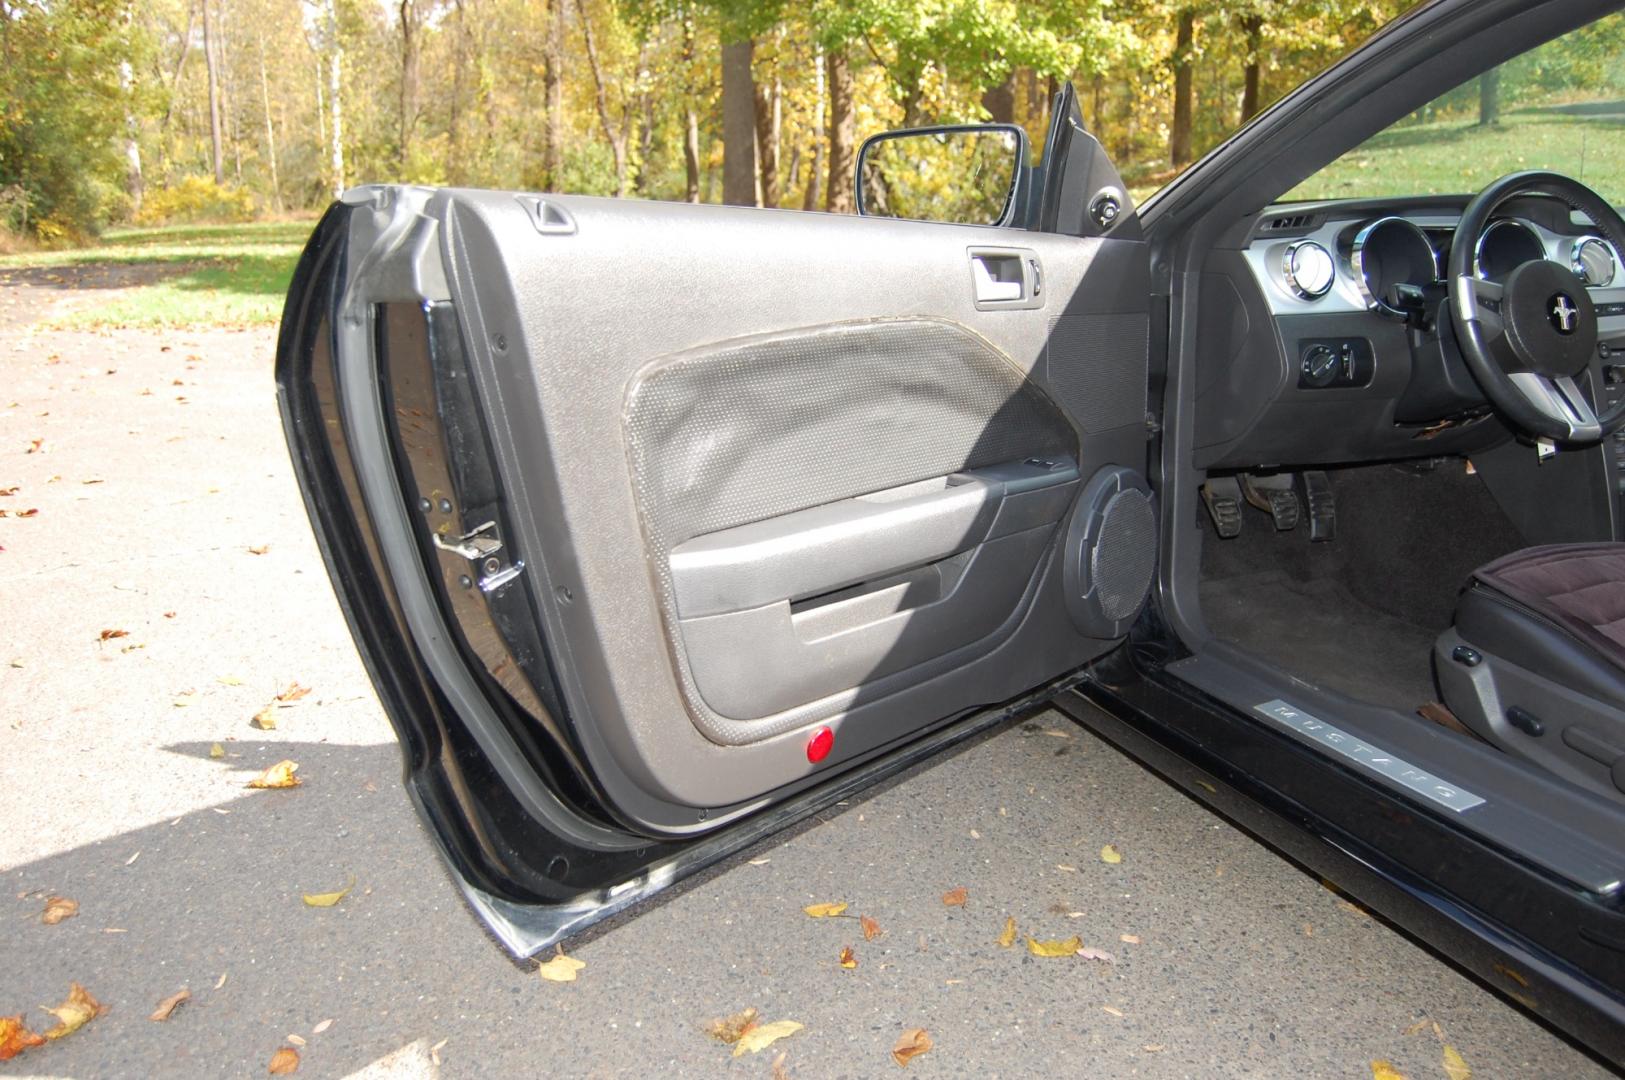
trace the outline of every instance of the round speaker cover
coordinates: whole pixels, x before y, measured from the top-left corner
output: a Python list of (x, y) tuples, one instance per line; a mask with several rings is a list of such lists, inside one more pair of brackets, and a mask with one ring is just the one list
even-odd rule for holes
[(1095, 473), (1083, 490), (1069, 524), (1065, 540), (1064, 579), (1068, 609), (1080, 632), (1102, 640), (1124, 636), (1143, 608), (1157, 568), (1157, 516), (1150, 488), (1140, 473), (1122, 466), (1108, 466)]

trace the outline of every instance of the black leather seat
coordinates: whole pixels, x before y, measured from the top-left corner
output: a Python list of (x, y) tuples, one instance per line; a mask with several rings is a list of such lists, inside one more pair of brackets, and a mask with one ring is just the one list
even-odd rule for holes
[(1625, 543), (1549, 545), (1521, 550), (1477, 569), (1459, 598), (1453, 628), (1439, 638), (1434, 664), (1446, 705), (1470, 728), (1506, 751), (1523, 756), (1591, 788), (1618, 797), (1625, 794)]

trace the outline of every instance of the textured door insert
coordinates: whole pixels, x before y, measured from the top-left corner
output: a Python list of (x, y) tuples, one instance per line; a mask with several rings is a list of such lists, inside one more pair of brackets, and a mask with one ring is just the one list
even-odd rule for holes
[[(1005, 355), (964, 327), (932, 319), (900, 319), (835, 324), (734, 341), (657, 360), (637, 373), (627, 393), (625, 420), (629, 462), (662, 610), (686, 701), (697, 727), (716, 742), (734, 744), (756, 741), (834, 713), (848, 704), (859, 685), (759, 717), (724, 716), (711, 707), (696, 686), (680, 631), (671, 574), (671, 549), (696, 537), (890, 489), (1030, 458), (1070, 462), (1077, 454), (1077, 436), (1057, 407)], [(889, 693), (916, 682), (886, 663), (882, 652), (872, 670), (890, 670)], [(1024, 587), (1008, 595), (1009, 615), (1024, 602)], [(829, 689), (814, 673), (803, 673), (803, 685)], [(769, 681), (784, 674), (764, 669), (759, 677)], [(795, 600), (788, 590), (774, 600)]]

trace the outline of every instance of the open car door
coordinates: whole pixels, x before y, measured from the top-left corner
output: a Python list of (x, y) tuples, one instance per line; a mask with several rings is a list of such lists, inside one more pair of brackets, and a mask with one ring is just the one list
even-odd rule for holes
[(401, 741), (410, 792), (470, 901), (509, 949), (526, 955), (1042, 698), (1121, 641), (1144, 604), (1156, 563), (1156, 520), (1145, 478), (1151, 290), (1146, 250), (1120, 181), (1082, 125), (1069, 89), (1058, 98), (1043, 167), (1020, 170), (1007, 224), (991, 226), (563, 196), (379, 186), (352, 190), (321, 221), (295, 275), (281, 330), (276, 374), (286, 431), (313, 525), (358, 647)]

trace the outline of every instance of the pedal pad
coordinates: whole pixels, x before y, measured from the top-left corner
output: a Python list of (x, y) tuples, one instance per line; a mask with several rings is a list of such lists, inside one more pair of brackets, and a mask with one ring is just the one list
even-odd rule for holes
[(1209, 513), (1219, 537), (1229, 539), (1239, 535), (1242, 527), (1242, 515), (1241, 511), (1242, 495), (1240, 485), (1234, 477), (1210, 477), (1201, 488), (1202, 499)]
[(1319, 470), (1308, 470), (1301, 474), (1302, 499), (1309, 518), (1310, 542), (1326, 542), (1336, 538), (1336, 504), (1335, 497), (1326, 472)]
[(1277, 531), (1291, 531), (1297, 527), (1301, 514), (1293, 473), (1280, 473), (1264, 476), (1243, 474), (1241, 484), (1243, 492), (1248, 503), (1269, 513)]

